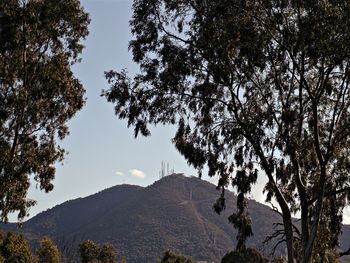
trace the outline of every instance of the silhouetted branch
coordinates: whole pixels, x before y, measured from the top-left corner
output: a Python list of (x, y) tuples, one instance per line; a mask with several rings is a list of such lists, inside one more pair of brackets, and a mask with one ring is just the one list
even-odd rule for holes
[[(281, 212), (279, 211), (278, 211), (277, 207), (276, 207), (272, 204), (271, 203), (272, 207), (272, 210), (277, 213), (282, 217), (283, 216)], [(300, 238), (300, 231), (293, 223), (292, 226), (294, 230), (294, 231)], [(277, 225), (283, 226), (283, 224), (281, 223), (274, 223), (275, 226), (279, 226)]]
[(350, 255), (350, 246), (349, 249), (345, 251), (339, 253), (339, 257), (346, 256), (346, 255)]
[[(350, 192), (350, 187), (347, 187), (337, 190), (329, 192), (327, 192), (324, 194), (324, 198), (337, 195), (345, 192)], [(309, 201), (309, 205), (313, 204), (317, 199), (318, 198), (314, 198)]]

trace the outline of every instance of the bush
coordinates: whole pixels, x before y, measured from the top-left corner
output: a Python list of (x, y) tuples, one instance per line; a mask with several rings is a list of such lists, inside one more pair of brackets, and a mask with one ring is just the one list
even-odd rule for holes
[(59, 263), (61, 262), (59, 249), (58, 248), (48, 237), (44, 237), (40, 242), (40, 246), (37, 252), (38, 258), (38, 263)]
[(261, 253), (256, 250), (252, 248), (245, 248), (238, 250), (232, 251), (226, 254), (222, 259), (221, 263), (269, 263), (268, 259), (264, 257)]
[(10, 232), (8, 232), (6, 236), (3, 240), (0, 248), (2, 257), (3, 259), (0, 258), (3, 262), (10, 263), (30, 263), (32, 262), (32, 258), (31, 251), (29, 245), (27, 241), (23, 236), (24, 235), (18, 235), (14, 233)]
[(179, 253), (176, 252), (176, 253), (169, 250), (165, 252), (163, 257), (160, 263), (195, 263), (191, 258), (187, 257), (184, 256)]

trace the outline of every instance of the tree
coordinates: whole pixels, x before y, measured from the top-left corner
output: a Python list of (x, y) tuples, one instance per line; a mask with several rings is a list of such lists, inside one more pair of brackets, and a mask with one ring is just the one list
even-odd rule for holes
[(160, 263), (193, 263), (194, 261), (190, 258), (184, 256), (179, 253), (177, 253), (173, 252), (169, 250), (165, 252), (162, 259), (161, 259)]
[(14, 233), (10, 232), (8, 232), (3, 240), (2, 244), (0, 248), (1, 253), (2, 257), (5, 263), (30, 263), (32, 262), (32, 258), (31, 251), (29, 245), (27, 241), (24, 237), (23, 235), (18, 235)]
[(52, 241), (52, 240), (47, 237), (44, 237), (40, 242), (40, 246), (37, 252), (38, 259), (38, 263), (59, 263), (61, 262), (61, 258), (60, 253), (58, 248)]
[(260, 263), (267, 263), (270, 261), (262, 255), (257, 251), (256, 250), (251, 248), (246, 248), (248, 249), (241, 249), (229, 252), (223, 257), (221, 263), (245, 263), (249, 262)]
[(113, 246), (112, 245), (107, 243), (101, 246), (100, 246), (96, 244), (92, 241), (91, 240), (87, 240), (80, 244), (79, 247), (80, 255), (82, 263), (113, 263), (117, 262), (117, 255), (115, 250)]
[[(173, 139), (175, 146), (188, 162), (200, 171), (207, 165), (209, 176), (220, 174), (218, 186), (223, 192), (214, 208), (219, 211), (225, 208), (224, 189), (231, 183), (241, 195), (249, 192), (251, 184), (256, 181), (258, 168), (268, 180), (265, 189), (268, 201), (274, 199), (278, 202), (283, 220), (284, 233), (288, 252), (288, 262), (292, 263), (296, 257), (293, 242), (300, 239), (301, 261), (305, 263), (311, 262), (315, 243), (328, 243), (333, 250), (340, 231), (343, 210), (350, 202), (350, 161), (349, 154), (350, 94), (349, 89), (350, 63), (350, 1), (336, 1), (232, 0), (211, 1), (203, 0), (134, 0), (131, 28), (134, 38), (130, 43), (133, 59), (140, 67), (140, 73), (132, 78), (125, 70), (105, 72), (110, 88), (102, 93), (108, 101), (115, 104), (115, 112), (118, 118), (127, 120), (129, 126), (134, 127), (135, 134), (150, 135), (149, 125), (177, 125), (177, 131)], [(320, 224), (332, 226), (332, 239), (320, 240), (317, 235)], [(301, 227), (300, 236), (293, 231), (292, 216), (298, 210), (301, 214)]]
[(113, 263), (117, 262), (117, 256), (114, 247), (110, 244), (107, 243), (107, 244), (102, 245), (100, 249), (99, 258), (100, 262), (105, 263)]
[(89, 19), (77, 0), (10, 0), (0, 2), (0, 153), (0, 220), (7, 222), (9, 213), (18, 211), (18, 219), (21, 220), (28, 214), (28, 209), (36, 203), (26, 197), (31, 175), (43, 191), (48, 192), (53, 189), (52, 181), (55, 175), (54, 163), (63, 160), (64, 150), (56, 143), (57, 139), (62, 140), (68, 133), (67, 121), (84, 105), (84, 90), (79, 80), (74, 77), (70, 66), (79, 61), (79, 55), (84, 47), (79, 41), (87, 36)]
[(81, 260), (82, 263), (97, 263), (99, 258), (100, 253), (100, 249), (99, 246), (92, 241), (90, 240), (86, 240), (81, 244), (79, 245), (79, 249)]

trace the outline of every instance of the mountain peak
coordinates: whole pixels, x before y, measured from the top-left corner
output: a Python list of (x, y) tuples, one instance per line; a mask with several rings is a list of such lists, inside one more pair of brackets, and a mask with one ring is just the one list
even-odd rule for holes
[[(120, 185), (109, 188), (87, 197), (68, 201), (34, 217), (25, 223), (22, 230), (35, 244), (43, 235), (50, 236), (61, 248), (65, 246), (76, 247), (83, 240), (90, 239), (101, 244), (107, 242), (111, 243), (127, 261), (132, 263), (155, 262), (162, 256), (163, 252), (169, 249), (179, 251), (183, 254), (192, 256), (195, 260), (213, 262), (219, 262), (226, 252), (235, 248), (236, 240), (236, 232), (227, 219), (230, 214), (236, 210), (236, 198), (230, 191), (226, 193), (227, 208), (221, 215), (217, 215), (212, 208), (213, 204), (220, 194), (214, 185), (197, 177), (176, 173), (169, 175), (147, 187), (143, 187), (131, 185)], [(273, 223), (282, 219), (268, 207), (250, 200), (250, 214), (252, 218), (254, 236), (248, 240), (248, 246), (252, 246), (269, 252), (271, 247), (263, 247), (262, 243), (266, 236), (273, 232)]]

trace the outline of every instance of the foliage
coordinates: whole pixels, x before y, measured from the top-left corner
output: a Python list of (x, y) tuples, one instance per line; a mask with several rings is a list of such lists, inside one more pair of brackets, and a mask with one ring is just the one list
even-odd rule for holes
[(275, 258), (271, 260), (269, 260), (263, 255), (260, 252), (253, 248), (243, 248), (241, 249), (237, 249), (234, 251), (228, 252), (222, 259), (221, 263), (285, 263), (286, 261), (282, 258)]
[(99, 258), (100, 262), (103, 263), (112, 263), (117, 262), (117, 256), (114, 247), (110, 244), (104, 244), (100, 249)]
[(0, 251), (3, 259), (5, 263), (30, 263), (32, 262), (32, 258), (31, 251), (29, 245), (27, 241), (24, 237), (23, 235), (18, 235), (14, 233), (10, 232), (8, 232), (4, 238), (1, 246), (0, 247)]
[(81, 260), (82, 263), (88, 263), (97, 262), (97, 259), (98, 261), (100, 251), (99, 246), (92, 241), (90, 240), (85, 240), (81, 245), (80, 243), (79, 248)]
[[(339, 252), (335, 250), (330, 241), (335, 236), (334, 232), (332, 232), (331, 228), (327, 222), (320, 222), (320, 224), (317, 235), (317, 240), (324, 240), (328, 242), (316, 242), (314, 245), (314, 252), (313, 261), (311, 262), (317, 263), (330, 262), (335, 263), (339, 263), (341, 262), (339, 258)], [(294, 250), (298, 251), (302, 251), (300, 241), (296, 241), (294, 244), (296, 249)], [(296, 257), (298, 262), (301, 262), (302, 258), (301, 259), (302, 254), (301, 253), (297, 253), (297, 257)]]
[(37, 252), (38, 259), (38, 263), (60, 263), (61, 261), (60, 253), (58, 248), (52, 241), (52, 240), (47, 237), (44, 237), (40, 242), (40, 246)]
[[(278, 202), (283, 219), (285, 240), (288, 248), (288, 262), (292, 263), (296, 257), (293, 241), (300, 240), (301, 260), (305, 263), (311, 262), (315, 245), (323, 243), (334, 251), (342, 220), (342, 211), (350, 202), (350, 129), (350, 91), (349, 87), (350, 69), (350, 1), (285, 1), (281, 0), (263, 1), (236, 0), (232, 1), (160, 0), (134, 0), (131, 25), (134, 38), (130, 43), (134, 61), (140, 65), (140, 73), (132, 78), (124, 71), (107, 71), (106, 76), (111, 88), (102, 92), (109, 102), (114, 103), (117, 117), (128, 120), (128, 126), (134, 127), (135, 134), (150, 135), (148, 125), (167, 124), (177, 124), (177, 131), (173, 140), (175, 146), (188, 162), (201, 171), (204, 166), (208, 166), (209, 176), (220, 174), (218, 186), (223, 191), (215, 209), (225, 209), (224, 188), (231, 183), (240, 195), (249, 192), (251, 184), (256, 181), (256, 169), (260, 169), (268, 179), (265, 189), (268, 201), (274, 199)], [(332, 238), (321, 240), (317, 234), (321, 224), (331, 225)], [(292, 213), (301, 212), (301, 236), (293, 232)]]
[(177, 252), (173, 252), (169, 250), (165, 252), (162, 259), (161, 259), (160, 263), (194, 263), (194, 261), (190, 258), (184, 256)]
[(114, 247), (110, 244), (105, 244), (100, 247), (92, 241), (91, 240), (87, 240), (80, 244), (79, 247), (80, 255), (82, 263), (116, 263), (117, 261), (117, 256)]
[(37, 182), (41, 190), (48, 192), (53, 189), (52, 181), (55, 175), (54, 162), (63, 160), (64, 150), (56, 144), (56, 139), (63, 139), (68, 133), (67, 121), (84, 105), (84, 90), (79, 80), (74, 77), (70, 67), (78, 61), (83, 48), (80, 39), (87, 37), (89, 18), (80, 5), (80, 1), (72, 0), (10, 0), (0, 2), (0, 153), (0, 219), (5, 222), (9, 213), (18, 211), (18, 220), (23, 219), (27, 214), (28, 208), (34, 205), (35, 201), (27, 199), (27, 193), (30, 183), (30, 175)]
[(280, 257), (278, 258), (273, 258), (275, 259), (271, 260), (271, 263), (286, 263), (286, 260), (284, 258)]
[(237, 206), (239, 210), (239, 212), (238, 213), (234, 213), (228, 218), (230, 223), (232, 223), (234, 227), (238, 229), (237, 240), (237, 245), (235, 249), (240, 250), (245, 248), (245, 243), (248, 237), (253, 235), (251, 224), (251, 220), (248, 213), (245, 210), (247, 206), (247, 202), (244, 198), (243, 193), (240, 193), (237, 197)]
[(221, 263), (267, 263), (269, 262), (267, 258), (266, 258), (262, 255), (256, 250), (252, 248), (246, 248), (242, 249), (237, 249), (226, 254), (222, 259)]

